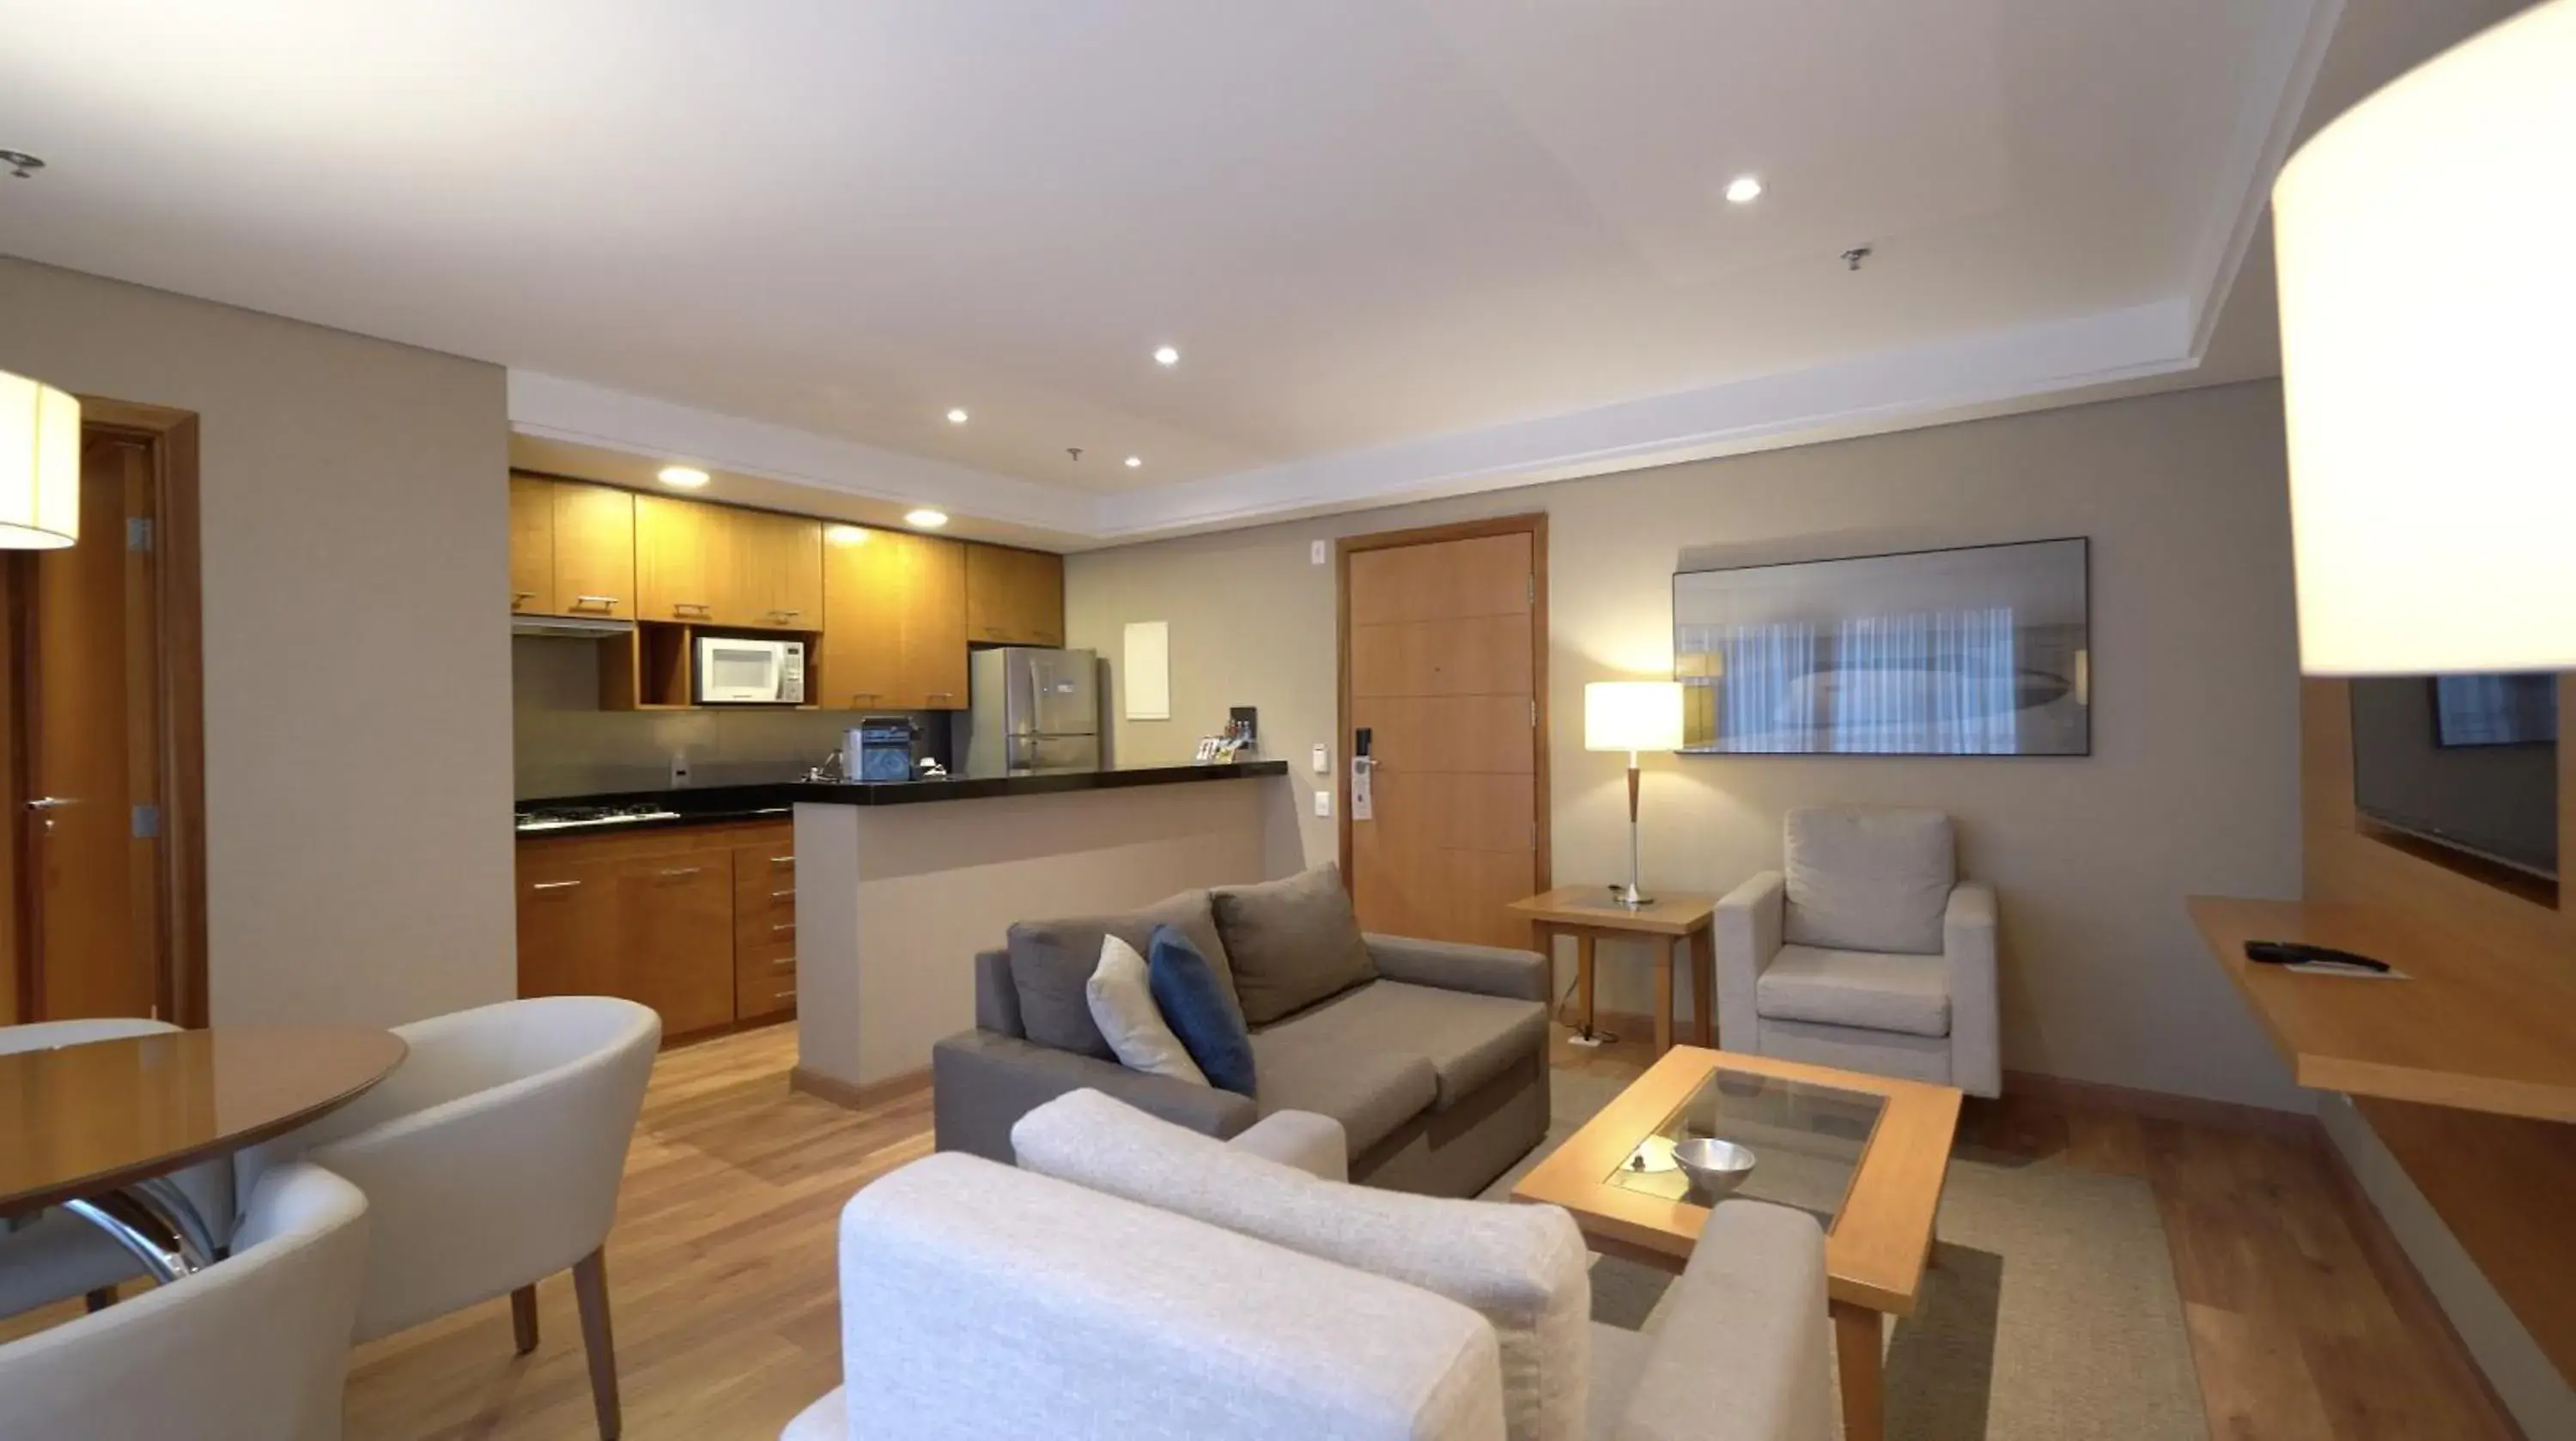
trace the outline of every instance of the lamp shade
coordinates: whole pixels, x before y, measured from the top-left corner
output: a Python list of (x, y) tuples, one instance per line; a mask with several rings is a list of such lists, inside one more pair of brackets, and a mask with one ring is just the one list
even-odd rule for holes
[(2322, 130), (2282, 171), (2273, 198), (2302, 669), (2325, 676), (2576, 668), (2576, 270), (2563, 253), (2576, 228), (2576, 0), (2551, 0), (2460, 45), (2394, 82)]
[(0, 548), (30, 549), (67, 547), (77, 542), (79, 517), (80, 411), (78, 401), (68, 393), (7, 372), (0, 372)]
[(1586, 683), (1585, 692), (1585, 747), (1593, 751), (1675, 751), (1683, 745), (1683, 687), (1675, 681)]

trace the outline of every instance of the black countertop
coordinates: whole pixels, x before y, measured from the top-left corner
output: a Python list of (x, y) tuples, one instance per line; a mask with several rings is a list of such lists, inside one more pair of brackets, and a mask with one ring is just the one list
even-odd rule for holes
[(518, 812), (561, 807), (615, 807), (652, 806), (680, 813), (666, 818), (521, 832), (529, 838), (622, 834), (653, 829), (787, 818), (796, 802), (880, 806), (1203, 782), (1284, 775), (1288, 768), (1285, 760), (1272, 759), (1223, 764), (1194, 764), (984, 777), (952, 777), (902, 782), (832, 784), (794, 781), (767, 784), (714, 786), (524, 799), (515, 802)]

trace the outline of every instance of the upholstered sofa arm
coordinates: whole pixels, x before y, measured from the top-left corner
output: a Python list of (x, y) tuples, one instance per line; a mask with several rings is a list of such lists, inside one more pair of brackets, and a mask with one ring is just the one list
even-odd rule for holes
[(1348, 1182), (1347, 1132), (1340, 1122), (1328, 1116), (1296, 1110), (1282, 1110), (1265, 1117), (1227, 1142), (1228, 1147), (1275, 1161), (1330, 1182)]
[(1538, 952), (1459, 943), (1369, 934), (1362, 937), (1383, 979), (1447, 990), (1542, 1002), (1548, 1000), (1549, 980), (1547, 959)]
[(1962, 883), (1951, 890), (1942, 925), (1951, 1004), (1952, 1084), (1971, 1094), (1992, 1098), (2000, 1094), (2000, 1050), (1998, 1028), (1997, 900), (1992, 886), (1981, 883)]
[(1785, 877), (1780, 871), (1761, 871), (1719, 900), (1713, 922), (1720, 1044), (1722, 1049), (1758, 1053), (1757, 989), (1761, 974), (1781, 948), (1785, 911)]
[(1831, 1441), (1836, 1409), (1828, 1372), (1829, 1336), (1823, 1236), (1815, 1221), (1803, 1212), (1758, 1202), (1728, 1200), (1714, 1210), (1675, 1289), (1614, 1435), (1617, 1441), (1654, 1441), (1713, 1434), (1711, 1417), (1723, 1417), (1725, 1435), (1771, 1441)]
[(1091, 1088), (1195, 1131), (1224, 1140), (1253, 1125), (1258, 1111), (1251, 1099), (1236, 1093), (1127, 1069), (1117, 1063), (975, 1029), (942, 1039), (933, 1048), (933, 1090), (936, 1145), (940, 1151), (966, 1151), (1008, 1164), (1014, 1161), (1009, 1130), (1028, 1111), (1071, 1090)]

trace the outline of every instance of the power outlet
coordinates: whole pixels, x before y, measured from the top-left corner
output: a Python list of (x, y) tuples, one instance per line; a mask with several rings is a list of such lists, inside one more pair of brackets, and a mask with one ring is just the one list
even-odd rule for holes
[(1314, 793), (1314, 814), (1320, 818), (1330, 818), (1333, 813), (1333, 792), (1329, 790), (1321, 790)]
[(684, 753), (674, 752), (671, 757), (669, 776), (669, 783), (672, 788), (683, 788), (691, 785), (691, 769), (689, 760)]

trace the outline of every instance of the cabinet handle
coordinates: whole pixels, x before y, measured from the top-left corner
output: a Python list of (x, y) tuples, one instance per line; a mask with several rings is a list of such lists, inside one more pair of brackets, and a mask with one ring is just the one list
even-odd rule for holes
[(955, 693), (944, 691), (930, 691), (925, 693), (928, 698), (937, 699), (953, 699)]
[[(792, 866), (794, 862), (794, 855), (773, 856), (768, 859), (773, 866)], [(793, 894), (792, 890), (785, 894)]]
[(711, 604), (703, 602), (689, 602), (675, 601), (672, 606), (676, 610), (688, 610), (695, 611), (703, 615), (711, 613)]
[(792, 922), (773, 923), (771, 927), (773, 933), (794, 931), (796, 923)]
[(774, 968), (792, 968), (796, 963), (796, 957), (792, 954), (782, 958), (775, 958), (772, 963)]
[(574, 609), (594, 605), (613, 610), (620, 602), (620, 598), (614, 596), (598, 595), (580, 595), (575, 598)]
[(664, 878), (678, 878), (692, 876), (701, 873), (703, 867), (692, 866), (683, 868), (667, 868), (659, 871), (659, 875)]
[(553, 891), (579, 887), (583, 883), (575, 878), (570, 880), (558, 880), (533, 883), (530, 888), (534, 891)]
[(772, 998), (778, 1000), (793, 1000), (797, 993), (791, 988), (787, 990), (775, 992)]
[(520, 601), (535, 598), (538, 593), (522, 590), (513, 590), (511, 594), (513, 605)]
[[(797, 893), (793, 887), (783, 890), (775, 890), (769, 893), (772, 901), (792, 898)], [(773, 858), (774, 864), (780, 858)]]
[(790, 609), (774, 610), (767, 613), (771, 618), (779, 620), (789, 620), (801, 616), (801, 610)]

